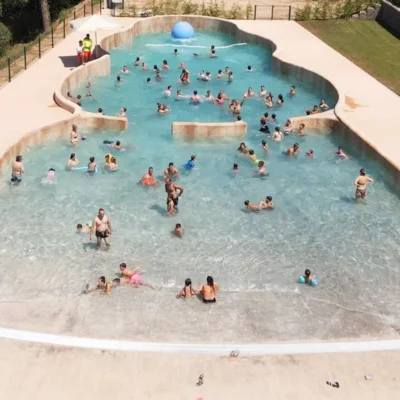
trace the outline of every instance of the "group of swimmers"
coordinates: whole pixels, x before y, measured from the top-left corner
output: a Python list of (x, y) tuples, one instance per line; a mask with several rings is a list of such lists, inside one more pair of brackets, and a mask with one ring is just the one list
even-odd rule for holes
[[(99, 290), (106, 295), (114, 288), (123, 284), (128, 284), (135, 287), (146, 286), (156, 288), (142, 279), (143, 271), (139, 268), (129, 269), (124, 262), (120, 266), (120, 276), (108, 282), (104, 275), (99, 278), (98, 284), (92, 287), (87, 286), (84, 293), (89, 293)], [(97, 240), (97, 248), (104, 241), (108, 249), (110, 245), (109, 237), (112, 233), (111, 224), (103, 209), (100, 209), (97, 216), (91, 222), (76, 225), (79, 232), (89, 232), (91, 241), (94, 232)], [(179, 199), (184, 192), (184, 188), (172, 181), (179, 176), (179, 171), (171, 161), (163, 174), (167, 199), (167, 214), (171, 215), (177, 213)], [(199, 293), (204, 303), (215, 303), (216, 299), (215, 295), (219, 288), (214, 282), (213, 277), (207, 276), (207, 283), (196, 289), (192, 285), (191, 279), (187, 278), (181, 291), (177, 294), (177, 298), (190, 298)], [(222, 89), (215, 99), (209, 89), (204, 98), (220, 105), (226, 100), (230, 100), (229, 110), (234, 114), (239, 115), (245, 99), (256, 96), (251, 87), (244, 94), (242, 100), (230, 99)], [(257, 175), (264, 176), (268, 174), (265, 161), (259, 160), (252, 149), (248, 149), (245, 143), (241, 143), (238, 149), (239, 153), (247, 157), (258, 165)], [(357, 199), (365, 199), (367, 184), (374, 181), (361, 169), (360, 174), (355, 181)], [(273, 210), (272, 196), (268, 195), (264, 200), (252, 205), (248, 199), (244, 203), (248, 211), (259, 211), (265, 209)], [(11, 182), (16, 183), (20, 182), (24, 168), (22, 164), (22, 156), (18, 155), (13, 164)], [(281, 141), (285, 134), (291, 134), (293, 129), (292, 124), (289, 119), (285, 124), (283, 134), (277, 126), (270, 138), (276, 141)], [(260, 131), (269, 134), (269, 128), (268, 124), (277, 122), (276, 114), (272, 114), (271, 119), (268, 113), (264, 113), (260, 120)], [(148, 171), (141, 179), (141, 185), (148, 186), (160, 183), (154, 177), (154, 171), (151, 166)], [(263, 97), (268, 108), (272, 107), (274, 102), (272, 93), (266, 91), (265, 87), (261, 86), (258, 96)], [(111, 170), (118, 169), (117, 158), (108, 152), (105, 156), (105, 166)], [(79, 141), (86, 139), (78, 134), (78, 128), (73, 126), (70, 138), (71, 144), (75, 146)], [(216, 79), (222, 79), (226, 75), (228, 82), (233, 82), (233, 73), (227, 66), (224, 71), (219, 70)], [(306, 114), (314, 114), (329, 108), (323, 98), (319, 106), (315, 106), (310, 110), (306, 110)], [(190, 73), (181, 62), (182, 72), (179, 81), (183, 84), (189, 84)], [(77, 167), (81, 164), (73, 152), (66, 165), (70, 170)], [(287, 156), (296, 156), (300, 150), (300, 146), (297, 142), (283, 153)], [(118, 151), (123, 148), (120, 141), (104, 141), (103, 144)], [(97, 167), (95, 157), (90, 157), (88, 165), (88, 172), (94, 172)], [(177, 223), (173, 232), (177, 237), (183, 238), (182, 224)], [(209, 81), (212, 73), (200, 71), (198, 79), (202, 81)], [(192, 104), (198, 104), (202, 99), (195, 90), (190, 98)], [(194, 154), (185, 165), (185, 169), (192, 169), (195, 165), (196, 158)], [(158, 112), (162, 114), (169, 111), (168, 105), (158, 103)], [(309, 270), (305, 270), (305, 282), (310, 284), (314, 277)], [(46, 176), (50, 181), (55, 179), (55, 168), (50, 168)], [(338, 147), (337, 156), (342, 159), (348, 158), (342, 147)], [(155, 78), (160, 80), (160, 69), (154, 65)], [(281, 93), (275, 103), (280, 106), (285, 102)], [(169, 97), (172, 92), (172, 86), (168, 86), (163, 95)], [(300, 123), (298, 135), (304, 135), (305, 125)], [(164, 59), (161, 70), (169, 70), (168, 61)], [(269, 150), (266, 141), (262, 140), (261, 145), (264, 152)], [(291, 86), (289, 96), (296, 96), (295, 86)], [(307, 158), (312, 158), (314, 153), (311, 148), (306, 154)], [(209, 57), (216, 57), (216, 52), (213, 45)], [(127, 111), (125, 107), (121, 109), (120, 116), (125, 117)], [(130, 72), (125, 65), (120, 72), (126, 74)], [(178, 90), (177, 99), (184, 98), (182, 91)], [(239, 168), (236, 162), (232, 170), (238, 172)], [(138, 56), (134, 65), (138, 66), (141, 60)], [(80, 105), (81, 97), (77, 96), (76, 102)], [(146, 64), (142, 62), (142, 69), (147, 69)], [(247, 71), (252, 72), (252, 67), (248, 66)], [(122, 82), (119, 75), (116, 82)], [(99, 113), (103, 114), (103, 110), (99, 108)], [(175, 49), (174, 54), (179, 54)], [(68, 97), (72, 96), (70, 92)]]
[[(124, 285), (129, 285), (136, 288), (141, 286), (153, 289), (157, 288), (153, 285), (144, 281), (142, 275), (144, 271), (138, 267), (131, 269), (127, 267), (125, 263), (121, 263), (119, 267), (120, 270), (118, 274), (120, 276), (110, 281), (107, 280), (105, 276), (99, 277), (97, 284), (91, 287), (88, 283), (85, 288), (80, 294), (86, 294), (99, 291), (104, 295), (108, 295), (112, 289)], [(215, 284), (212, 276), (207, 276), (205, 285), (201, 285), (197, 288), (193, 288), (191, 278), (186, 278), (184, 286), (176, 296), (178, 298), (189, 299), (198, 295), (204, 303), (216, 303), (216, 293), (219, 289), (219, 285)]]

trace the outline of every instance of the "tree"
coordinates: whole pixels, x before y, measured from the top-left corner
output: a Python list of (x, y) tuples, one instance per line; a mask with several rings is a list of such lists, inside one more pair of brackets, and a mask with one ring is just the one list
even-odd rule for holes
[(50, 29), (51, 24), (51, 20), (50, 16), (48, 0), (40, 0), (40, 4), (42, 17), (42, 22), (44, 31), (46, 31), (49, 29)]

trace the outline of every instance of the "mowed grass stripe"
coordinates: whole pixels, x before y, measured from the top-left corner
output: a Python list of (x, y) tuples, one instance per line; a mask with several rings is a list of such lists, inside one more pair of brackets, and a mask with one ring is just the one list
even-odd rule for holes
[(333, 20), (331, 21), (311, 21), (299, 22), (299, 24), (367, 72), (400, 96), (400, 40), (387, 31), (375, 21), (355, 21)]

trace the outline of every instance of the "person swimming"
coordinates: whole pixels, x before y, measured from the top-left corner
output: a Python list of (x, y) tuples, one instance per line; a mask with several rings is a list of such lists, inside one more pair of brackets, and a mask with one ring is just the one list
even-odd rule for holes
[(188, 84), (190, 83), (189, 76), (190, 78), (190, 74), (188, 70), (186, 69), (182, 69), (182, 72), (179, 79), (179, 82), (183, 84)]
[(70, 169), (79, 166), (80, 163), (78, 159), (77, 158), (75, 153), (72, 153), (70, 156), (69, 160), (67, 162), (67, 168)]
[(143, 61), (141, 68), (143, 70), (148, 70), (149, 69), (148, 65), (144, 62)]
[(97, 165), (95, 161), (95, 157), (90, 157), (88, 165), (88, 170), (87, 172), (91, 174), (95, 173), (97, 169)]
[(220, 70), (218, 70), (218, 72), (216, 76), (216, 79), (223, 79), (223, 72), (220, 68)]
[(254, 150), (250, 149), (249, 148), (248, 155), (248, 156), (252, 161), (257, 162), (257, 158), (255, 152), (254, 154)]
[(234, 163), (233, 166), (232, 171), (236, 173), (239, 172), (239, 168), (237, 163)]
[(140, 57), (136, 57), (136, 61), (135, 59), (134, 64), (135, 67), (139, 66), (141, 59)]
[(172, 92), (172, 87), (173, 86), (169, 85), (166, 90), (163, 91), (163, 95), (167, 97), (171, 97), (170, 96)]
[(298, 134), (298, 136), (305, 136), (305, 123), (304, 125), (303, 123), (299, 125)]
[(217, 105), (221, 105), (221, 107), (224, 103), (224, 98), (222, 94), (220, 93), (218, 94), (216, 99), (214, 99), (214, 101)]
[(143, 281), (142, 276), (143, 271), (139, 268), (134, 268), (132, 271), (127, 268), (125, 263), (121, 263), (120, 266), (120, 270), (121, 276), (123, 276), (129, 284), (135, 287), (144, 286), (150, 287), (150, 288), (154, 289), (156, 288), (152, 285)]
[(215, 298), (216, 293), (219, 289), (219, 285), (215, 284), (213, 279), (211, 276), (207, 276), (207, 284), (203, 285), (200, 291), (200, 294), (204, 303), (215, 303), (216, 301), (216, 296)]
[(243, 96), (244, 98), (253, 97), (254, 95), (254, 93), (252, 87), (249, 87), (247, 91), (245, 92)]
[(113, 171), (114, 171), (118, 169), (118, 165), (117, 162), (116, 157), (112, 156), (108, 154), (105, 157), (105, 165), (108, 170)]
[(313, 275), (311, 275), (311, 271), (308, 269), (306, 269), (304, 273), (304, 277), (306, 285), (307, 284), (312, 285), (312, 282), (311, 281), (317, 277)]
[(282, 94), (279, 94), (278, 97), (277, 104), (281, 106), (282, 104), (283, 106), (284, 100)]
[(247, 72), (253, 72), (253, 69), (251, 65), (250, 64), (247, 68)]
[(120, 286), (120, 279), (118, 278), (113, 279), (111, 282), (106, 280), (105, 276), (101, 276), (98, 281), (98, 284), (94, 287), (90, 288), (89, 284), (87, 284), (85, 290), (80, 293), (83, 294), (87, 294), (98, 290), (102, 290), (102, 294), (109, 294), (112, 288)]
[(211, 95), (211, 90), (207, 90), (205, 97), (205, 100), (208, 101), (214, 101), (214, 98), (212, 94)]
[(196, 155), (192, 155), (190, 159), (184, 166), (184, 168), (188, 170), (192, 170), (195, 166), (195, 162), (197, 158)]
[(258, 170), (256, 172), (257, 175), (262, 176), (266, 176), (268, 174), (266, 169), (264, 165), (265, 165), (265, 162), (261, 160), (258, 163)]
[(200, 104), (201, 100), (199, 95), (198, 94), (197, 90), (195, 90), (194, 89), (193, 94), (190, 99), (190, 103), (193, 105), (197, 105)]
[(179, 54), (177, 49), (174, 49), (173, 54), (174, 56), (175, 54), (175, 56)]
[(192, 288), (192, 282), (190, 278), (187, 278), (185, 281), (185, 285), (182, 289), (176, 296), (176, 298), (183, 298), (188, 299), (186, 298), (191, 298), (196, 295), (196, 291)]
[(116, 141), (104, 140), (103, 143), (105, 146), (110, 147), (116, 150), (120, 150), (124, 147), (120, 144), (122, 143), (118, 140)]
[(77, 224), (76, 228), (78, 233), (89, 233), (92, 226), (92, 221), (89, 221), (82, 224)]
[(171, 111), (170, 110), (166, 104), (157, 103), (157, 113), (162, 115), (167, 114), (167, 113)]
[(339, 145), (338, 150), (336, 153), (337, 156), (342, 159), (346, 159), (349, 157), (344, 153), (343, 148), (344, 147), (340, 146)]
[(290, 89), (289, 95), (292, 97), (296, 95), (296, 91), (295, 86), (291, 86)]
[(265, 97), (267, 93), (267, 92), (264, 86), (262, 85), (260, 88), (259, 94), (258, 92), (259, 97)]
[(184, 236), (183, 235), (182, 225), (179, 223), (178, 222), (175, 226), (175, 228), (173, 232), (176, 236), (180, 237)]
[(237, 150), (239, 152), (243, 154), (247, 154), (249, 151), (244, 142), (242, 142)]
[(128, 66), (124, 65), (121, 71), (121, 73), (127, 74), (131, 73), (130, 72), (127, 67)]
[(169, 178), (177, 177), (179, 174), (179, 173), (178, 169), (174, 167), (174, 163), (172, 162), (170, 162), (167, 169), (165, 170), (164, 171), (164, 180), (168, 179)]
[(322, 111), (325, 111), (329, 109), (329, 107), (325, 100), (326, 99), (321, 99), (321, 101), (319, 107)]
[(177, 90), (177, 91), (176, 95), (175, 100), (177, 100), (177, 101), (185, 98), (188, 96), (185, 96), (181, 90)]
[(163, 70), (169, 70), (169, 66), (167, 60), (163, 60), (162, 67)]
[(265, 202), (261, 202), (261, 208), (264, 209), (273, 209), (272, 196), (266, 196)]
[(265, 98), (265, 103), (268, 108), (272, 108), (273, 106), (273, 102), (272, 98), (268, 93)]
[(306, 151), (306, 157), (309, 158), (313, 158), (314, 152), (311, 148), (307, 153)]
[(45, 179), (47, 182), (48, 183), (55, 183), (56, 179), (56, 173), (55, 169), (51, 168), (50, 168), (47, 173), (45, 177)]
[(154, 175), (153, 177), (154, 171), (153, 167), (149, 167), (148, 172), (145, 174), (143, 176), (140, 181), (140, 183), (144, 186), (151, 186), (155, 185), (159, 183), (159, 181), (155, 180)]
[(261, 147), (264, 149), (262, 150), (268, 151), (269, 149), (267, 144), (265, 140), (262, 140), (261, 143)]
[(244, 203), (248, 211), (260, 211), (261, 209), (261, 202), (257, 205), (250, 203), (249, 200), (246, 200)]
[(122, 107), (120, 111), (117, 115), (117, 117), (123, 118), (127, 118), (126, 117), (127, 108), (126, 107)]
[(279, 127), (275, 127), (275, 130), (272, 136), (272, 139), (278, 142), (282, 141), (283, 137), (283, 136), (282, 132), (281, 132)]
[(286, 151), (286, 155), (289, 156), (293, 156), (297, 155), (300, 150), (300, 147), (298, 143), (296, 143)]
[(289, 133), (292, 132), (293, 128), (292, 124), (290, 120), (291, 119), (288, 119), (285, 124), (283, 130), (285, 133)]

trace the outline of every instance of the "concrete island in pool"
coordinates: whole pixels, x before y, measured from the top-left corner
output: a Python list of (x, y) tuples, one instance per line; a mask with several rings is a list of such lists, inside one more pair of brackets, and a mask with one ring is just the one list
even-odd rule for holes
[[(120, 32), (99, 34), (100, 41), (99, 58), (70, 72), (61, 65), (58, 58), (73, 52), (78, 35), (73, 34), (17, 79), (0, 92), (0, 104), (5, 112), (3, 125), (15, 133), (2, 144), (0, 164), (2, 171), (9, 167), (10, 161), (26, 147), (40, 143), (49, 138), (69, 135), (72, 123), (84, 128), (122, 130), (127, 128), (128, 119), (97, 115), (84, 111), (65, 97), (66, 93), (95, 76), (109, 75), (110, 69), (110, 58), (107, 51), (130, 42), (137, 35), (155, 32), (169, 32), (174, 23), (184, 18), (197, 30), (206, 29), (230, 34), (240, 42), (257, 43), (273, 52), (274, 70), (336, 95), (339, 101), (333, 110), (315, 116), (305, 117), (299, 116), (292, 119), (295, 126), (302, 123), (315, 130), (328, 130), (352, 143), (365, 155), (378, 161), (392, 177), (395, 182), (399, 183), (400, 154), (396, 151), (398, 139), (391, 132), (396, 123), (396, 110), (400, 109), (400, 100), (396, 95), (294, 22), (229, 21), (206, 17), (188, 16), (167, 16), (137, 20), (124, 19), (124, 24), (130, 28)], [(177, 332), (168, 321), (160, 321), (162, 334), (148, 331), (149, 324), (144, 313), (138, 317), (144, 328), (133, 336), (121, 330), (113, 334), (114, 325), (104, 327), (103, 332), (93, 331), (90, 325), (91, 318), (78, 308), (79, 299), (56, 300), (51, 303), (39, 299), (35, 306), (24, 302), (0, 306), (4, 318), (0, 318), (0, 327), (31, 330), (55, 334), (117, 338), (157, 341), (175, 341)], [(173, 135), (197, 137), (244, 136), (247, 132), (247, 124), (243, 122), (221, 123), (196, 123), (175, 121), (170, 129)], [(370, 320), (367, 327), (364, 317), (354, 316), (355, 323), (359, 328), (359, 336), (395, 338), (399, 335), (390, 325), (373, 316), (367, 316)], [(227, 322), (225, 334), (212, 333), (208, 339), (208, 343), (227, 342), (262, 342), (273, 338), (266, 332), (250, 334), (235, 332), (236, 326)], [(43, 96), (38, 94), (39, 83), (32, 79), (40, 68), (46, 68), (46, 62), (52, 63), (54, 70), (42, 90)], [(17, 108), (36, 113), (35, 129), (29, 130), (25, 122), (14, 117)], [(247, 319), (246, 310), (252, 300), (237, 293), (239, 311), (250, 327), (251, 317)], [(338, 330), (330, 334), (322, 329), (317, 339), (338, 339), (344, 337), (354, 337), (350, 332)], [(198, 337), (182, 334), (177, 341), (197, 343), (202, 341)], [(47, 96), (54, 87), (54, 102), (67, 112), (52, 110), (51, 99)], [(45, 316), (48, 309), (51, 314), (59, 315), (58, 324), (53, 324)], [(328, 323), (334, 305), (330, 305), (320, 322)], [(24, 97), (10, 95), (20, 84), (23, 88)], [(136, 297), (143, 307), (152, 300), (146, 293), (141, 300)], [(354, 310), (341, 309), (346, 318), (353, 316)], [(262, 295), (256, 294), (257, 301), (261, 301)], [(254, 333), (258, 329), (257, 321), (254, 326)], [(31, 106), (32, 99), (36, 99), (36, 104)], [(41, 110), (43, 119), (39, 118)], [(33, 315), (33, 307), (37, 308)]]

